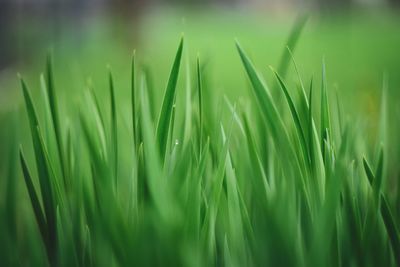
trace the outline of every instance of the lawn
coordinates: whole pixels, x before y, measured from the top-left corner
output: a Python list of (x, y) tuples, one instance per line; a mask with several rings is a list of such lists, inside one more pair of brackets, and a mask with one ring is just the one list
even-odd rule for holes
[(83, 39), (78, 41), (68, 34), (53, 45), (53, 51), (47, 57), (44, 48), (25, 63), (17, 65), (3, 75), (1, 81), (1, 135), (0, 255), (7, 266), (344, 266), (400, 266), (400, 191), (398, 159), (399, 107), (398, 98), (400, 59), (400, 22), (395, 13), (292, 16), (287, 14), (239, 13), (224, 11), (163, 11), (150, 12), (135, 26), (121, 20), (97, 19), (83, 30)]

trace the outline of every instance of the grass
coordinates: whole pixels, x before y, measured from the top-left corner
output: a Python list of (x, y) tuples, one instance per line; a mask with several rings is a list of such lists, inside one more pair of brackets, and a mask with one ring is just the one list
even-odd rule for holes
[[(371, 144), (355, 121), (340, 112), (342, 100), (335, 99), (327, 82), (325, 66), (323, 62), (320, 87), (312, 81), (308, 84), (299, 73), (295, 86), (288, 86), (286, 73), (304, 21), (299, 20), (289, 38), (289, 44), (276, 71), (272, 70), (273, 80), (268, 80), (270, 87), (238, 41), (236, 45), (243, 72), (247, 77), (249, 96), (234, 104), (227, 98), (219, 99), (214, 93), (201, 56), (197, 57), (195, 67), (191, 69), (189, 52), (185, 54), (184, 37), (180, 41), (159, 109), (153, 99), (160, 93), (152, 87), (153, 81), (134, 53), (131, 64), (131, 80), (126, 87), (116, 87), (111, 69), (108, 76), (109, 95), (101, 99), (91, 83), (79, 96), (78, 104), (72, 97), (60, 99), (53, 73), (51, 56), (47, 61), (46, 72), (42, 79), (40, 96), (32, 97), (31, 90), (21, 77), (21, 84), (31, 142), (22, 141), (19, 152), (20, 166), (14, 167), (11, 159), (7, 182), (7, 197), (1, 210), (5, 240), (0, 247), (5, 265), (60, 266), (277, 266), (400, 266), (400, 223), (396, 206), (400, 199), (399, 191), (390, 191), (389, 185), (398, 183), (387, 165), (390, 144), (385, 140), (387, 103), (383, 92), (379, 143), (378, 148)], [(17, 196), (14, 183), (22, 176), (25, 182), (24, 199)], [(118, 101), (121, 94), (130, 94), (128, 110)], [(20, 141), (14, 135), (9, 159)], [(179, 76), (186, 81), (184, 88), (178, 85)]]

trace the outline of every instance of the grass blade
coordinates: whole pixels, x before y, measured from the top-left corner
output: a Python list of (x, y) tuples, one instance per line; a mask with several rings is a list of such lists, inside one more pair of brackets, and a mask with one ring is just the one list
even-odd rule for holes
[(31, 131), (32, 140), (34, 147), (35, 156), (37, 167), (41, 190), (44, 207), (45, 212), (50, 229), (53, 222), (51, 220), (56, 218), (53, 215), (54, 209), (54, 205), (52, 204), (53, 198), (51, 191), (50, 184), (50, 179), (48, 175), (49, 173), (46, 164), (45, 156), (41, 144), (41, 140), (38, 129), (39, 124), (34, 106), (28, 89), (24, 81), (21, 78), (21, 82), (26, 105)]
[[(267, 87), (263, 84), (252, 63), (238, 43), (236, 41), (236, 45), (243, 64), (252, 85), (253, 91), (255, 95), (262, 112), (263, 117), (271, 132), (273, 138), (281, 147), (280, 148), (281, 153), (277, 156), (280, 156), (282, 161), (297, 154), (291, 142), (286, 128), (278, 111)], [(295, 157), (294, 166), (299, 174), (299, 179), (295, 180), (300, 188), (310, 208), (310, 201), (304, 177), (305, 173), (303, 168), (301, 167), (301, 163), (298, 157)]]
[(286, 131), (281, 118), (278, 112), (274, 102), (268, 88), (264, 85), (256, 71), (255, 68), (237, 41), (236, 45), (243, 64), (247, 73), (253, 88), (253, 91), (255, 94), (263, 115), (268, 123), (273, 123), (275, 127), (271, 127), (272, 134), (277, 138), (282, 134), (286, 141), (288, 140)]
[(381, 148), (379, 155), (377, 167), (375, 173), (373, 173), (372, 169), (369, 164), (365, 158), (363, 158), (363, 166), (369, 182), (372, 188), (374, 197), (375, 203), (379, 204), (378, 202), (380, 199), (380, 194), (382, 193), (381, 186), (382, 188), (383, 174), (383, 167), (384, 161), (383, 156), (384, 158), (383, 148)]
[(137, 129), (136, 131), (137, 124), (137, 120), (136, 115), (137, 111), (136, 102), (136, 51), (133, 52), (133, 53), (131, 65), (131, 100), (132, 116), (132, 120), (133, 140), (135, 150), (138, 144)]
[(202, 142), (203, 136), (203, 116), (202, 89), (202, 78), (200, 66), (200, 60), (198, 55), (196, 62), (197, 79), (198, 95), (199, 121), (199, 128), (200, 132), (199, 143), (199, 155), (201, 155)]
[(113, 169), (114, 183), (115, 189), (117, 188), (118, 178), (118, 127), (117, 120), (116, 107), (115, 92), (113, 78), (112, 74), (110, 69), (109, 74), (109, 83), (110, 97), (111, 119), (111, 126), (110, 133), (111, 141), (112, 161)]
[(393, 252), (396, 262), (397, 266), (400, 266), (400, 234), (388, 203), (384, 195), (381, 195), (381, 201), (382, 203), (381, 208), (381, 212), (386, 229), (388, 235), (392, 246)]
[(305, 136), (305, 133), (302, 127), (299, 114), (289, 93), (285, 84), (277, 72), (274, 71), (274, 73), (284, 94), (290, 109), (292, 116), (293, 120), (294, 120), (297, 132), (297, 134), (299, 138), (303, 155), (307, 162), (307, 163), (311, 162), (309, 160), (309, 155), (307, 152), (307, 144)]
[(286, 47), (290, 49), (289, 50), (285, 49), (282, 56), (279, 64), (278, 71), (282, 76), (284, 78), (286, 77), (288, 66), (290, 61), (291, 55), (290, 51), (294, 51), (295, 49), (301, 34), (307, 21), (307, 16), (301, 16), (296, 19), (296, 20), (287, 40), (286, 45)]
[(369, 182), (371, 187), (374, 182), (374, 178), (375, 178), (372, 170), (369, 164), (365, 158), (363, 158), (363, 165)]
[(20, 149), (20, 153), (19, 151), (21, 165), (25, 182), (31, 202), (35, 217), (38, 224), (40, 233), (46, 247), (48, 246), (47, 224), (37, 195), (33, 184), (31, 175), (21, 148)]
[(46, 84), (48, 99), (49, 97), (50, 113), (55, 133), (56, 140), (58, 152), (60, 160), (62, 173), (65, 186), (67, 185), (66, 168), (66, 164), (64, 155), (63, 142), (62, 133), (59, 114), (58, 105), (55, 87), (54, 82), (52, 59), (50, 52), (47, 57), (46, 68)]
[(171, 118), (173, 105), (176, 92), (176, 88), (181, 60), (183, 47), (183, 38), (182, 36), (176, 55), (171, 71), (167, 86), (163, 100), (162, 106), (159, 117), (156, 133), (156, 139), (158, 144), (158, 148), (163, 162), (167, 148), (167, 144), (169, 129), (170, 122)]
[(323, 61), (322, 70), (321, 94), (321, 126), (321, 145), (322, 153), (324, 160), (324, 162), (326, 162), (325, 151), (325, 146), (322, 144), (326, 143), (330, 144), (330, 142), (329, 138), (331, 135), (331, 128), (329, 110), (329, 106), (327, 90), (326, 72), (325, 61)]

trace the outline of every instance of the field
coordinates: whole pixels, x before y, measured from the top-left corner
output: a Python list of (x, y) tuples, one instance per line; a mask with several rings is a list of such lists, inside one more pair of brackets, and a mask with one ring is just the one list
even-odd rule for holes
[(55, 43), (51, 52), (41, 48), (30, 59), (1, 74), (0, 143), (0, 257), (4, 266), (352, 266), (400, 266), (400, 232), (399, 134), (400, 40), (400, 20), (396, 13), (385, 12), (373, 15), (367, 13), (299, 16), (254, 14), (214, 11), (197, 12), (182, 10), (149, 13), (135, 27), (121, 20), (99, 18), (82, 30), (82, 39), (78, 41), (67, 34)]

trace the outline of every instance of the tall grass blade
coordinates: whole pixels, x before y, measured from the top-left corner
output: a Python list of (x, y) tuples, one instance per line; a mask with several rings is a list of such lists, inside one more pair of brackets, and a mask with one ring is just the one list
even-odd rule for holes
[(132, 122), (133, 138), (134, 148), (137, 149), (138, 142), (137, 131), (136, 126), (137, 128), (137, 120), (136, 116), (137, 112), (136, 101), (136, 49), (133, 53), (131, 65), (131, 98), (132, 118)]
[(65, 156), (64, 155), (63, 141), (59, 111), (59, 105), (57, 99), (56, 91), (54, 81), (53, 67), (51, 54), (49, 53), (47, 57), (46, 68), (46, 83), (47, 93), (49, 98), (49, 102), (51, 113), (51, 117), (55, 133), (57, 145), (58, 152), (60, 160), (62, 173), (65, 185), (67, 185), (66, 168)]
[(156, 134), (156, 139), (158, 144), (158, 148), (161, 156), (161, 159), (164, 160), (165, 155), (167, 148), (167, 144), (169, 129), (170, 122), (172, 113), (172, 109), (176, 92), (176, 88), (181, 60), (183, 47), (183, 38), (182, 36), (176, 55), (171, 71), (167, 86), (163, 100), (162, 106), (159, 117), (157, 125)]
[(287, 137), (287, 133), (284, 126), (281, 118), (278, 112), (274, 102), (270, 93), (266, 86), (264, 85), (256, 71), (255, 68), (237, 41), (236, 45), (243, 64), (251, 83), (257, 100), (264, 116), (268, 124), (274, 124), (275, 127), (271, 127), (272, 134), (274, 135), (274, 138), (278, 138), (278, 136), (283, 135), (284, 141), (288, 141)]
[(369, 164), (365, 158), (363, 158), (363, 165), (369, 182), (371, 187), (374, 182), (374, 178), (375, 178), (372, 170)]
[(147, 182), (151, 199), (152, 199), (157, 210), (160, 214), (163, 220), (168, 223), (174, 220), (170, 211), (175, 209), (171, 201), (169, 189), (166, 185), (166, 181), (163, 176), (162, 165), (159, 156), (158, 146), (156, 144), (152, 128), (150, 115), (148, 95), (142, 86), (141, 91), (141, 111), (142, 117), (141, 121), (142, 125), (143, 133), (144, 162), (146, 173)]
[(382, 216), (386, 229), (388, 235), (390, 240), (397, 266), (400, 266), (400, 236), (398, 228), (395, 220), (393, 216), (390, 208), (385, 196), (381, 194), (381, 201), (382, 203), (381, 208), (381, 212)]
[(321, 108), (320, 112), (321, 116), (321, 144), (322, 153), (322, 154), (324, 158), (324, 163), (327, 160), (325, 156), (326, 155), (325, 150), (325, 146), (323, 145), (326, 141), (326, 143), (330, 143), (329, 136), (331, 136), (331, 127), (329, 110), (329, 106), (327, 89), (326, 72), (325, 61), (323, 61), (322, 66), (322, 72), (321, 93)]
[(35, 217), (38, 224), (39, 230), (46, 247), (50, 244), (48, 244), (48, 239), (46, 219), (45, 218), (35, 189), (33, 183), (32, 178), (22, 151), (22, 148), (20, 148), (19, 157), (20, 155), (20, 161), (23, 173), (23, 175), (28, 192), (31, 202)]
[(286, 47), (290, 50), (284, 49), (279, 65), (278, 63), (278, 73), (280, 73), (283, 78), (285, 78), (287, 73), (288, 66), (290, 61), (291, 55), (290, 51), (294, 51), (297, 45), (297, 44), (308, 18), (307, 16), (300, 16), (295, 21), (286, 43)]
[(200, 133), (199, 140), (199, 155), (201, 155), (202, 142), (203, 136), (203, 103), (202, 97), (203, 99), (202, 92), (202, 76), (200, 66), (200, 59), (198, 55), (196, 62), (197, 81), (198, 95), (198, 105), (199, 111), (198, 109), (199, 115), (199, 129)]
[(113, 172), (115, 190), (117, 188), (118, 180), (118, 129), (117, 118), (116, 105), (115, 94), (114, 83), (112, 74), (110, 69), (109, 74), (109, 83), (110, 97), (111, 119), (111, 128), (110, 132), (111, 142), (112, 158)]
[[(281, 152), (278, 156), (283, 160), (296, 154), (296, 152), (291, 142), (286, 128), (278, 111), (270, 93), (267, 87), (263, 84), (252, 63), (238, 43), (236, 41), (236, 45), (243, 64), (252, 85), (253, 91), (262, 113), (265, 122), (269, 127), (269, 129), (275, 142), (279, 143)], [(305, 173), (304, 168), (301, 167), (301, 163), (299, 157), (295, 157), (294, 163), (293, 167), (298, 171), (299, 175), (298, 179), (295, 180), (298, 185), (301, 189), (304, 196), (307, 201), (308, 208), (310, 205), (309, 193), (307, 189), (304, 177)]]
[(274, 73), (285, 96), (287, 102), (289, 106), (296, 128), (298, 137), (299, 137), (300, 143), (304, 158), (306, 161), (308, 165), (309, 163), (309, 155), (307, 152), (307, 143), (305, 135), (305, 132), (302, 127), (299, 114), (290, 95), (286, 86), (281, 77), (274, 70)]
[(38, 128), (39, 124), (34, 106), (28, 89), (24, 81), (21, 78), (21, 83), (25, 100), (31, 131), (32, 141), (34, 146), (35, 156), (37, 167), (41, 191), (45, 214), (46, 215), (48, 230), (48, 235), (50, 240), (50, 246), (54, 244), (55, 240), (55, 206), (53, 202), (53, 198), (51, 186), (51, 182), (44, 152), (41, 143), (41, 139)]

